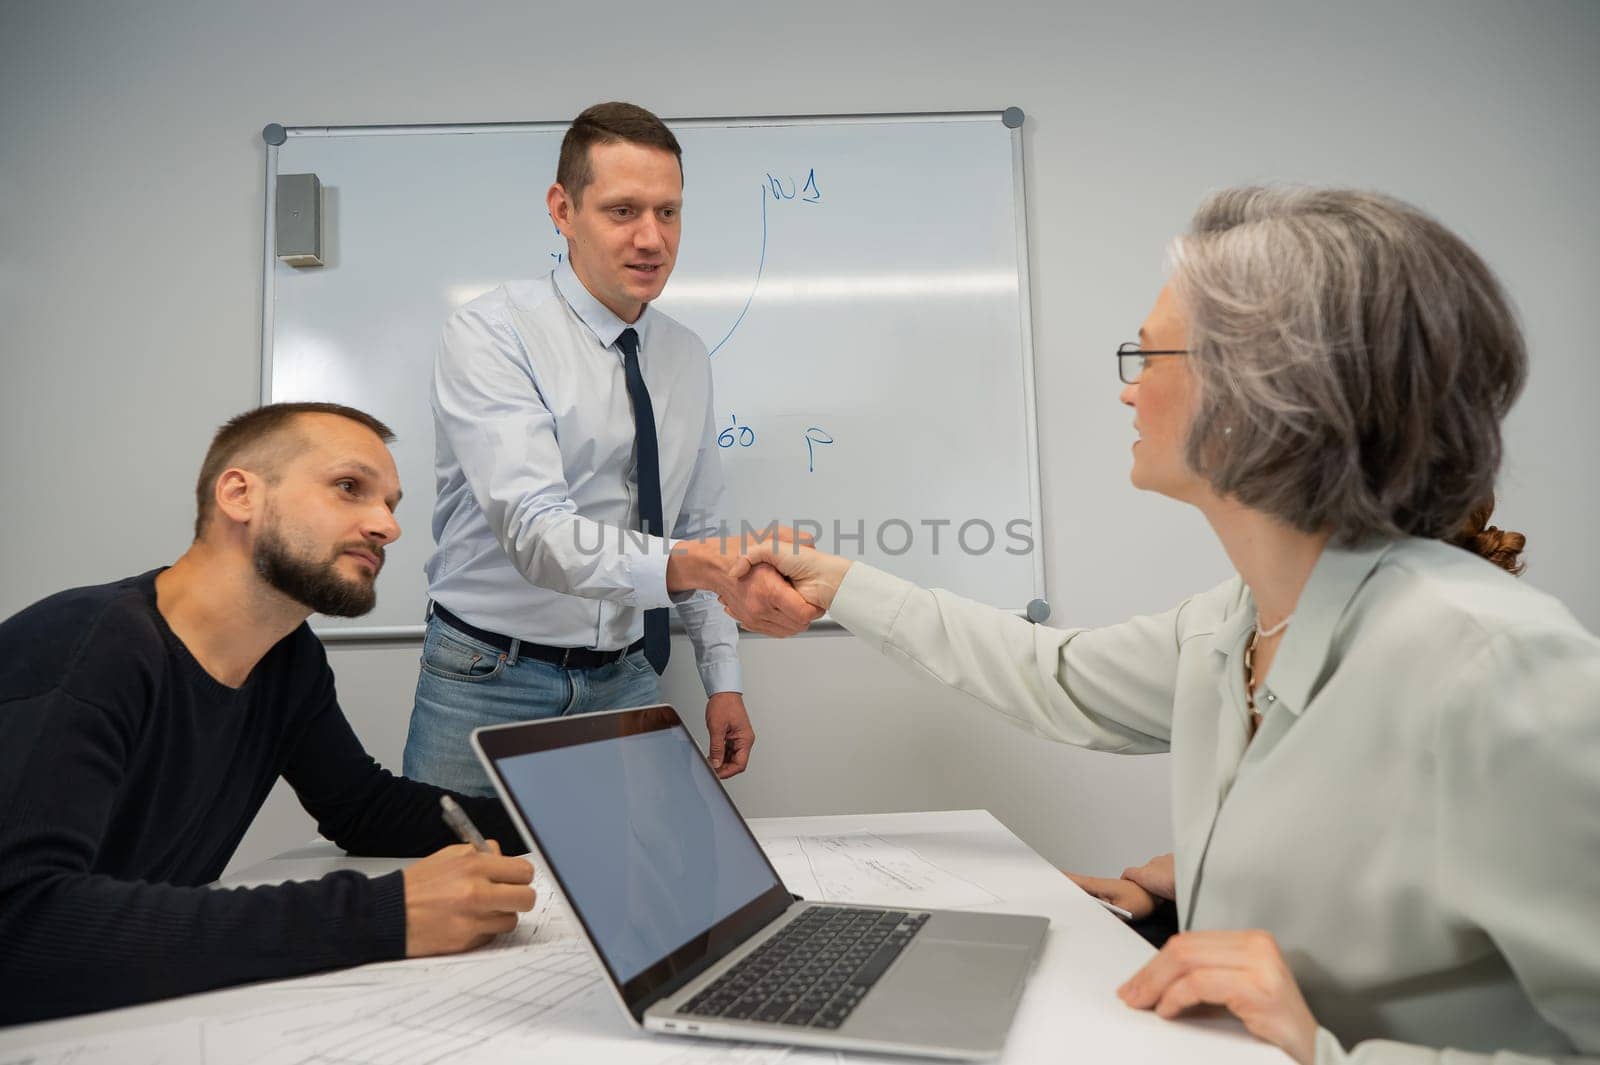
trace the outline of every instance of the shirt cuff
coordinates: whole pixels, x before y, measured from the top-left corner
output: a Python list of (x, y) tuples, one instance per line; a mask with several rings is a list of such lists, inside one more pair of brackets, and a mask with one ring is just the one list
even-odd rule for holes
[(707, 697), (722, 692), (743, 692), (741, 663), (735, 658), (699, 663), (699, 671)]
[(632, 555), (631, 574), (634, 587), (634, 606), (641, 610), (670, 607), (673, 603), (667, 588), (667, 568), (670, 555), (676, 541), (663, 539), (667, 550), (656, 552), (652, 543), (651, 548)]
[(829, 616), (854, 634), (868, 640), (881, 649), (888, 645), (894, 624), (908, 597), (916, 587), (913, 583), (894, 576), (858, 560), (849, 567), (829, 608)]

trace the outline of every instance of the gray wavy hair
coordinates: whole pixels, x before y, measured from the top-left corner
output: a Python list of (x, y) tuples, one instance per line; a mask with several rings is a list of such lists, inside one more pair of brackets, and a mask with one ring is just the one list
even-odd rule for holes
[(1409, 204), (1377, 194), (1338, 188), (1233, 188), (1210, 196), (1172, 247), (1173, 283), (1191, 319), (1190, 361), (1199, 385), (1197, 409), (1186, 444), (1186, 461), (1218, 491), (1307, 532), (1330, 532), (1334, 542), (1347, 545), (1401, 534), (1443, 539), (1456, 531), (1492, 492), (1502, 453), (1500, 423), (1525, 383), (1527, 355), (1515, 315), (1496, 278), (1476, 253), (1444, 226)]

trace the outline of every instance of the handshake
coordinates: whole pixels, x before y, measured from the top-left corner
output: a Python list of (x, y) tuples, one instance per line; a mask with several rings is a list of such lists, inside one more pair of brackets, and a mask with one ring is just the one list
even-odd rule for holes
[(802, 632), (828, 609), (851, 561), (812, 549), (810, 535), (776, 527), (772, 532), (733, 537), (679, 541), (668, 564), (668, 591), (678, 592), (701, 588), (714, 592), (731, 617), (748, 630), (781, 638)]

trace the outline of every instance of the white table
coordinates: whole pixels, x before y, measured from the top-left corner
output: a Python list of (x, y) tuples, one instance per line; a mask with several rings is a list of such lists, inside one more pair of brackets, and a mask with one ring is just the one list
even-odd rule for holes
[[(1114, 989), (1152, 955), (1151, 948), (984, 810), (755, 819), (751, 827), (763, 842), (870, 832), (888, 845), (913, 851), (931, 864), (998, 897), (998, 901), (973, 904), (967, 908), (1044, 915), (1052, 922), (1042, 955), (1023, 998), (1002, 1062), (1134, 1062), (1244, 1065), (1256, 1061), (1280, 1065), (1288, 1058), (1247, 1035), (1231, 1017), (1213, 1017), (1172, 1022), (1123, 1006)], [(0, 1065), (22, 1057), (20, 1049), (69, 1040), (104, 1043), (126, 1030), (196, 1018), (221, 1020), (246, 1012), (306, 1003), (312, 998), (298, 980), (246, 986), (80, 1017), (0, 1030)], [(315, 844), (279, 856), (227, 878), (228, 885), (315, 878), (338, 868), (381, 874), (404, 864), (396, 859), (347, 858), (329, 844)], [(632, 1033), (617, 1007), (574, 1023), (590, 1025), (596, 1054), (614, 1039), (618, 1056), (670, 1042), (674, 1061), (727, 1060), (726, 1054), (713, 1045)], [(201, 1057), (185, 1046), (164, 1057), (141, 1048), (142, 1063), (254, 1060), (212, 1047)], [(854, 1056), (795, 1052), (786, 1062), (857, 1060)], [(190, 1039), (174, 1027), (173, 1040)]]

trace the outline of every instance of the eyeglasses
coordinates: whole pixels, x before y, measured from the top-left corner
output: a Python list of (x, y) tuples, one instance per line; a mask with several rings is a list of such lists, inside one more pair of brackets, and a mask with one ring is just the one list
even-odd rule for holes
[(1117, 352), (1119, 377), (1124, 384), (1136, 384), (1145, 368), (1146, 360), (1153, 356), (1186, 355), (1191, 352), (1182, 349), (1166, 350), (1147, 350), (1141, 349), (1138, 342), (1132, 341), (1119, 345)]

